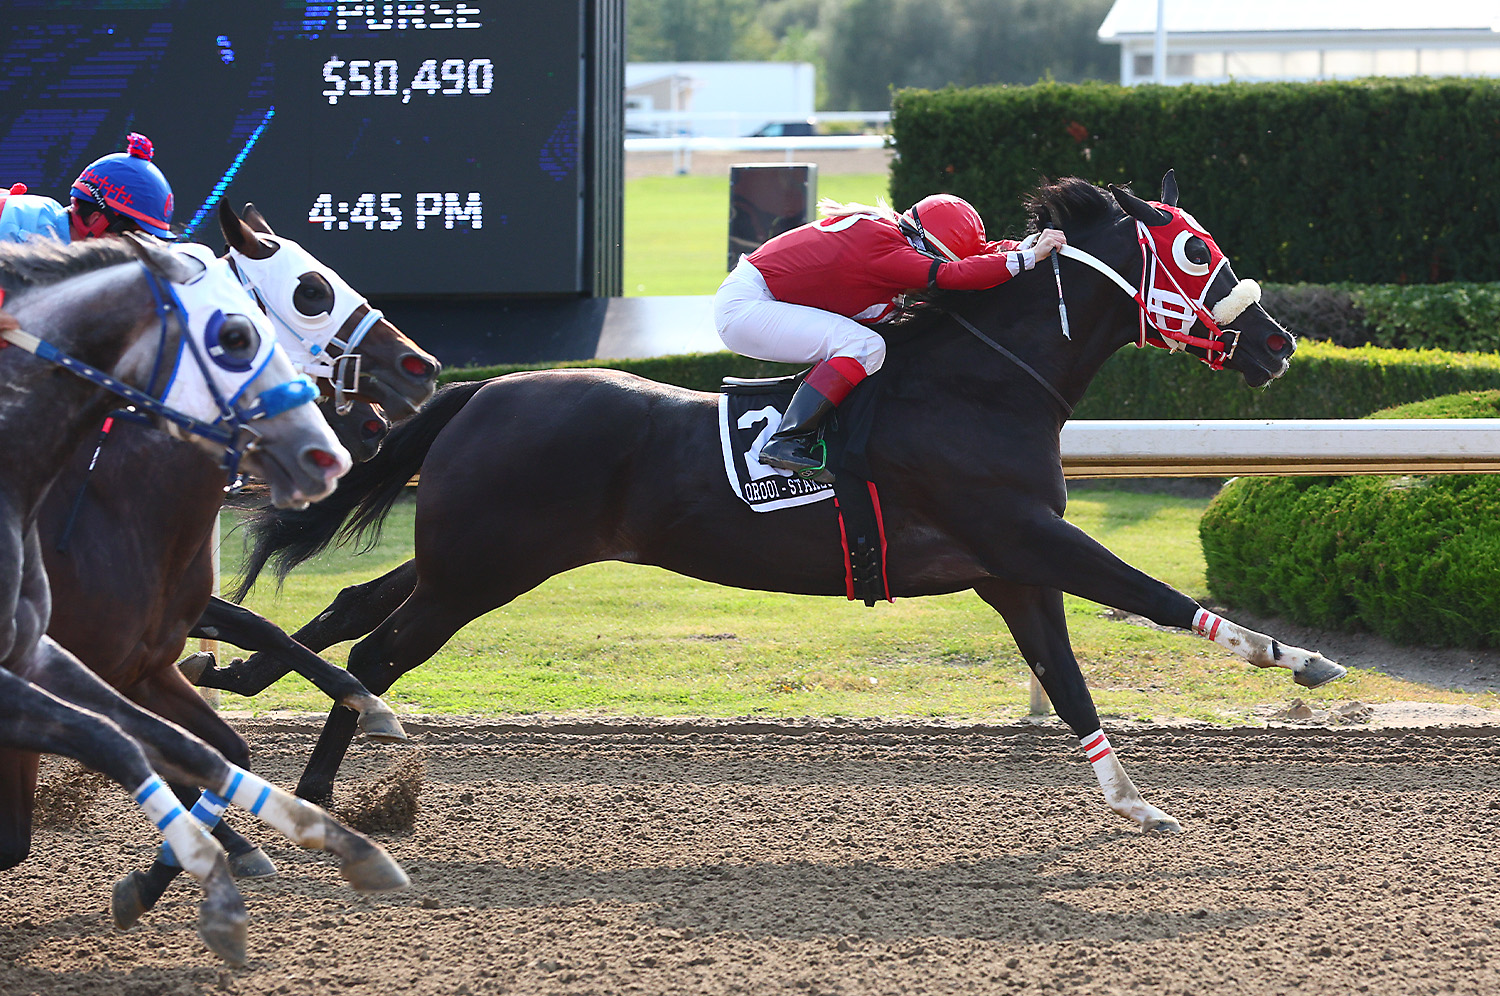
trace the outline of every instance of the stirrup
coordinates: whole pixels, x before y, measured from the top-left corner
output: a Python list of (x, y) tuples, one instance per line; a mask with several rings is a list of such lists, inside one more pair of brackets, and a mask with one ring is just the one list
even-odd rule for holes
[(797, 478), (830, 485), (835, 479), (834, 475), (827, 467), (827, 445), (821, 437), (814, 442), (801, 448), (806, 451), (808, 459), (812, 459), (815, 450), (819, 453), (819, 462), (815, 464), (807, 464), (783, 457), (768, 457), (763, 448), (759, 458), (762, 464), (790, 472)]

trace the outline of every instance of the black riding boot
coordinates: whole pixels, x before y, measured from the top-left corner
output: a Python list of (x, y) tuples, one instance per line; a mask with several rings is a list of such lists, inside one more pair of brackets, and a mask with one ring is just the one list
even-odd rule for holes
[(835, 475), (825, 467), (824, 447), (817, 446), (818, 456), (812, 449), (823, 421), (836, 405), (804, 380), (795, 391), (779, 427), (761, 451), (759, 461), (764, 465), (790, 471), (796, 476), (822, 483), (832, 483)]

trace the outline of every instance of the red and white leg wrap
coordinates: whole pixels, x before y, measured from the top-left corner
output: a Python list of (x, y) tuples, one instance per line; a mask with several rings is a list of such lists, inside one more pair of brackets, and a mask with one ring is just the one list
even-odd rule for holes
[(1194, 617), (1193, 629), (1199, 635), (1216, 642), (1220, 627), (1225, 621), (1222, 617), (1203, 608), (1199, 608)]
[(1103, 733), (1102, 729), (1087, 737), (1081, 739), (1081, 743), (1086, 756), (1090, 763), (1096, 765), (1104, 758), (1112, 753), (1112, 748), (1107, 738)]

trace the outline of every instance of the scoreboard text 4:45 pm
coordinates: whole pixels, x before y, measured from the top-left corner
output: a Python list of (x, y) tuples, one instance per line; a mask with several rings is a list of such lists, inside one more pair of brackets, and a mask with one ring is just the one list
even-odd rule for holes
[[(322, 225), (324, 230), (345, 230), (362, 227), (366, 230), (394, 231), (403, 228), (408, 213), (402, 207), (403, 193), (372, 193), (366, 192), (350, 200), (335, 201), (331, 193), (318, 193), (308, 215), (308, 223)], [(476, 230), (484, 228), (481, 193), (424, 192), (415, 194), (412, 203), (413, 226), (418, 230), (430, 228), (454, 229), (460, 227)]]

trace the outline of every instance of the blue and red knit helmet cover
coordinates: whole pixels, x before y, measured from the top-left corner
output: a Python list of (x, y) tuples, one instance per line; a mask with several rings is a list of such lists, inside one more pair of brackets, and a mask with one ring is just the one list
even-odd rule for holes
[(150, 160), (154, 152), (151, 142), (143, 135), (133, 133), (128, 136), (126, 152), (106, 155), (87, 166), (72, 186), (72, 196), (102, 204), (134, 220), (144, 231), (162, 238), (171, 239), (170, 221), (173, 208), (173, 193), (164, 175)]

